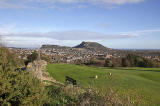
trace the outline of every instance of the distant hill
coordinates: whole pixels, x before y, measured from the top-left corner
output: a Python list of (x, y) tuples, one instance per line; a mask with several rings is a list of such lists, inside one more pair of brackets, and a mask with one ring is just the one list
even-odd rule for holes
[(69, 47), (65, 46), (53, 45), (42, 45), (41, 49), (53, 49), (51, 48), (60, 49), (68, 49), (72, 47)]
[(82, 42), (82, 43), (74, 47), (75, 48), (83, 48), (88, 50), (97, 51), (103, 51), (104, 52), (109, 50), (110, 49), (96, 42)]
[(63, 49), (64, 50), (68, 49), (81, 50), (79, 49), (83, 50), (87, 50), (99, 52), (107, 52), (111, 50), (111, 49), (104, 46), (96, 42), (82, 42), (82, 43), (74, 47), (61, 46), (57, 45), (42, 45), (41, 49), (54, 49), (52, 48), (57, 49)]

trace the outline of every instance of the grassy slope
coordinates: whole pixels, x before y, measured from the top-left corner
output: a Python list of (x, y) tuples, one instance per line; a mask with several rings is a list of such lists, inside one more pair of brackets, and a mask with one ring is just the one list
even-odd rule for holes
[[(104, 90), (108, 87), (112, 87), (114, 89), (119, 91), (117, 92), (121, 95), (125, 95), (129, 94), (129, 95), (134, 97), (137, 95), (142, 95), (145, 100), (144, 102), (152, 102), (152, 104), (160, 104), (160, 68), (117, 68), (111, 69), (113, 68), (92, 67), (82, 66), (67, 64), (49, 64), (47, 67), (48, 71), (52, 77), (54, 77), (56, 80), (64, 83), (65, 81), (65, 77), (66, 75), (71, 77), (77, 80), (80, 85), (84, 88), (86, 88), (89, 86), (93, 86), (102, 90)], [(96, 76), (94, 75), (98, 75), (98, 79), (89, 78), (94, 76)], [(109, 76), (110, 71), (112, 74), (112, 76)]]

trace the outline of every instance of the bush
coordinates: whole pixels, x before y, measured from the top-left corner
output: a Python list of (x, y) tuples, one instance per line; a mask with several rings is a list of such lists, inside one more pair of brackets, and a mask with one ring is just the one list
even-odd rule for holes
[(84, 64), (87, 65), (91, 65), (98, 66), (102, 67), (105, 66), (105, 60), (99, 60), (95, 58), (93, 58), (87, 63)]
[(51, 85), (47, 87), (48, 91), (49, 91), (48, 94), (51, 99), (50, 98), (50, 103), (44, 105), (47, 106), (65, 105), (70, 106), (113, 106), (111, 105), (116, 106), (133, 105), (135, 105), (130, 101), (132, 100), (127, 100), (123, 99), (118, 96), (116, 91), (114, 91), (111, 89), (107, 89), (106, 93), (103, 92), (95, 88), (89, 87), (89, 88), (85, 90), (78, 87), (73, 87), (72, 85), (68, 85), (64, 87), (60, 87)]
[(159, 63), (150, 59), (147, 59), (133, 54), (129, 54), (124, 58), (122, 60), (122, 66), (125, 67), (158, 67), (158, 65)]
[(27, 60), (25, 61), (25, 65), (26, 65), (30, 62), (32, 62), (38, 58), (38, 53), (37, 52), (33, 52), (32, 54), (27, 56)]
[(23, 71), (15, 71), (15, 69), (21, 65), (15, 56), (6, 48), (0, 48), (0, 105), (4, 106), (4, 105), (8, 106), (13, 105), (11, 106), (29, 105), (41, 105), (47, 102), (47, 98), (46, 91), (44, 88), (43, 84), (37, 78), (33, 77), (30, 73)]

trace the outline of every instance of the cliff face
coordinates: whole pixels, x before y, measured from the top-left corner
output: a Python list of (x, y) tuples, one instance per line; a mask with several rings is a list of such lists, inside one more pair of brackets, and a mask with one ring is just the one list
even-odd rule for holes
[(37, 78), (42, 79), (43, 75), (42, 76), (44, 70), (45, 71), (46, 70), (47, 62), (43, 60), (36, 60), (32, 62), (27, 65), (27, 70), (33, 73), (33, 76), (34, 74)]
[(42, 45), (41, 49), (53, 49), (51, 48), (60, 49), (70, 49), (71, 47), (64, 46), (54, 45)]

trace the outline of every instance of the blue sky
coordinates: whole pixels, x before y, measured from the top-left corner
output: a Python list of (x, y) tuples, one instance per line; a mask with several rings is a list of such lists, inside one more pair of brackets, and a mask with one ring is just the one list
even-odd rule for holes
[(54, 44), (70, 46), (74, 46), (84, 41), (95, 41), (100, 43), (108, 47), (113, 48), (129, 48), (148, 49), (146, 48), (160, 49), (160, 5), (160, 0), (11, 0), (0, 0), (0, 34), (4, 44), (8, 46), (23, 47), (39, 47), (43, 44)]

